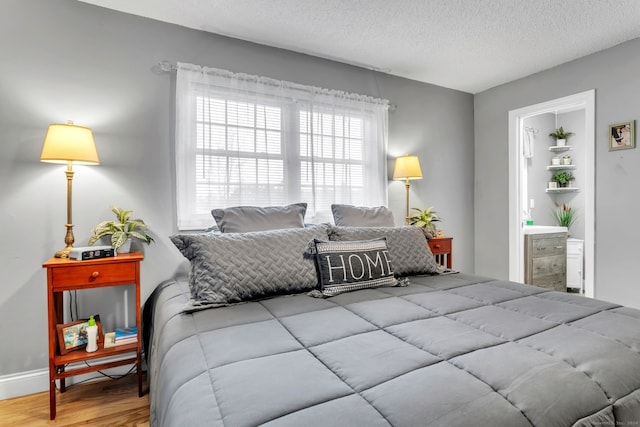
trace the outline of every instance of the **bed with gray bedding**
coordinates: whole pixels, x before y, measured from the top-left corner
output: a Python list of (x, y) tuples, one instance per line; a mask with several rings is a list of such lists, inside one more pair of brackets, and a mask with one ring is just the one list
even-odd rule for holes
[[(160, 284), (145, 305), (144, 334), (149, 376), (152, 426), (328, 426), (599, 426), (638, 425), (640, 418), (640, 311), (576, 295), (554, 292), (532, 286), (460, 274), (412, 274), (400, 286), (378, 287), (342, 293), (330, 298), (314, 298), (299, 289), (289, 295), (262, 295), (248, 302), (226, 304), (210, 300), (200, 308), (192, 305), (204, 271), (229, 283), (232, 275), (251, 276), (233, 263), (245, 264), (260, 251), (261, 261), (252, 267), (252, 290), (260, 289), (261, 268), (278, 269), (267, 259), (278, 250), (268, 247), (274, 236), (259, 233), (250, 237), (251, 246), (258, 242), (261, 250), (245, 248), (246, 236), (216, 237), (187, 237), (171, 238), (192, 265), (191, 276)], [(307, 245), (311, 231), (286, 232), (286, 241)], [(389, 250), (399, 264), (405, 262), (391, 233)], [(237, 298), (228, 288), (218, 288), (216, 294)], [(284, 274), (269, 280), (279, 283), (291, 279)], [(227, 256), (221, 266), (213, 261)]]

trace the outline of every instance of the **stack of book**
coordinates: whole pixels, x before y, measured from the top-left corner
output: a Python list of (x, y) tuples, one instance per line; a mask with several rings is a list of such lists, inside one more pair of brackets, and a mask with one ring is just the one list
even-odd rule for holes
[(133, 343), (137, 343), (137, 327), (132, 327), (128, 328), (115, 328), (115, 345), (121, 345)]

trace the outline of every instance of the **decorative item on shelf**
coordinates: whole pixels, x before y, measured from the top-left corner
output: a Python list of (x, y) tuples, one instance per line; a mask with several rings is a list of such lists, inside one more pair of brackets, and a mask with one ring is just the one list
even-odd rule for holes
[(436, 233), (435, 238), (444, 238), (445, 236), (444, 232), (443, 230), (438, 228), (437, 230), (436, 228)]
[(396, 159), (393, 177), (394, 180), (405, 180), (406, 194), (406, 209), (405, 224), (409, 225), (409, 200), (410, 180), (419, 179), (423, 178), (419, 160), (417, 156), (409, 156), (407, 153), (405, 156), (399, 157)]
[(425, 234), (429, 239), (437, 236), (437, 231), (435, 223), (441, 221), (441, 219), (434, 209), (433, 207), (429, 207), (423, 210), (416, 208), (411, 209), (418, 212), (414, 214), (409, 217), (409, 224), (416, 226), (422, 229)]
[(67, 180), (67, 216), (65, 242), (66, 246), (54, 255), (58, 258), (68, 258), (75, 241), (73, 233), (72, 212), (72, 183), (74, 172), (72, 167), (73, 163), (89, 165), (98, 165), (99, 161), (91, 129), (76, 125), (71, 121), (65, 124), (51, 124), (48, 129), (42, 149), (40, 160), (44, 162), (60, 163), (67, 164), (66, 174)]
[[(89, 325), (89, 319), (87, 319), (74, 321), (66, 324), (57, 324), (56, 329), (58, 338), (59, 354), (64, 355), (72, 351), (86, 347), (88, 342), (88, 337), (87, 328)], [(94, 315), (93, 318), (97, 327), (97, 341), (99, 344), (102, 340), (102, 329), (99, 315)]]
[(560, 165), (561, 159), (559, 157), (555, 157), (551, 159), (551, 164), (554, 165)]
[(554, 189), (558, 188), (558, 183), (554, 181), (550, 181), (549, 183), (548, 181), (548, 188), (550, 189)]
[(571, 182), (574, 178), (573, 174), (571, 172), (563, 171), (559, 171), (554, 173), (552, 177), (552, 181), (557, 182), (559, 187), (570, 187)]
[(571, 132), (564, 131), (563, 127), (562, 126), (558, 128), (553, 132), (548, 135), (553, 138), (555, 141), (556, 146), (565, 146), (566, 144), (566, 140), (575, 134)]
[(567, 227), (568, 230), (574, 224), (577, 219), (577, 215), (575, 209), (571, 207), (566, 204), (562, 204), (557, 207), (552, 213), (552, 217), (558, 226)]
[(572, 164), (572, 160), (571, 156), (568, 155), (564, 155), (562, 158), (562, 165), (570, 165)]
[(92, 231), (93, 235), (89, 240), (89, 245), (92, 245), (100, 239), (106, 236), (111, 236), (111, 246), (115, 249), (117, 253), (125, 253), (129, 252), (132, 238), (136, 238), (148, 244), (155, 240), (145, 230), (149, 228), (142, 219), (130, 219), (131, 211), (123, 210), (116, 206), (111, 206), (111, 210), (116, 216), (118, 220), (112, 221), (104, 221), (97, 225)]

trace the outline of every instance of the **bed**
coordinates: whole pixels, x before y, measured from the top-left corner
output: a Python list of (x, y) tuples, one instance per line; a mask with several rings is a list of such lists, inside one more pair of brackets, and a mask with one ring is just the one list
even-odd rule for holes
[[(202, 280), (194, 253), (195, 240), (208, 248), (209, 263), (230, 252), (227, 243), (212, 252), (210, 240), (219, 241), (219, 237), (198, 237), (173, 240), (193, 265), (190, 276), (161, 283), (144, 306), (144, 329), (151, 403), (151, 426), (203, 425), (214, 426), (333, 426), (573, 426), (638, 425), (640, 418), (640, 311), (605, 302), (517, 283), (463, 274), (403, 274), (402, 286), (380, 286), (341, 293), (327, 298), (314, 298), (299, 290), (284, 295), (270, 290), (246, 301), (194, 305), (194, 280)], [(241, 246), (238, 252), (250, 259), (258, 252), (268, 257), (278, 250), (265, 248), (263, 239), (254, 253)], [(387, 239), (393, 260), (403, 263), (397, 247), (403, 239)], [(246, 232), (252, 245), (256, 235), (269, 241), (273, 235)], [(348, 237), (368, 237), (371, 233), (361, 231)], [(270, 281), (287, 281), (284, 272)], [(238, 275), (238, 266), (225, 266)]]

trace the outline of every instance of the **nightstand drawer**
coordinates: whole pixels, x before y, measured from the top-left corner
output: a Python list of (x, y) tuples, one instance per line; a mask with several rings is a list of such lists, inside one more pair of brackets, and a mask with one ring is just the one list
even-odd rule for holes
[(446, 239), (433, 239), (429, 241), (429, 246), (431, 250), (434, 255), (441, 254), (447, 254), (452, 252), (452, 240), (448, 238)]
[(136, 263), (132, 262), (126, 262), (124, 263), (117, 263), (101, 265), (73, 266), (69, 266), (62, 268), (57, 268), (53, 269), (53, 286), (55, 291), (58, 284), (62, 284), (66, 287), (77, 285), (96, 285), (108, 283), (130, 283), (132, 284), (136, 282)]

